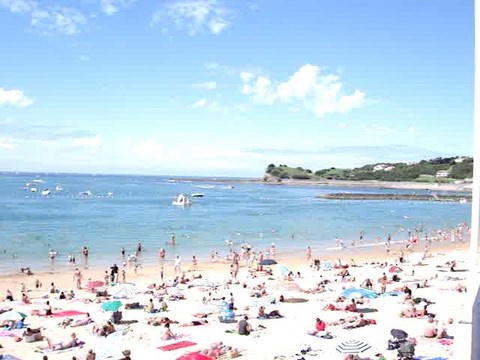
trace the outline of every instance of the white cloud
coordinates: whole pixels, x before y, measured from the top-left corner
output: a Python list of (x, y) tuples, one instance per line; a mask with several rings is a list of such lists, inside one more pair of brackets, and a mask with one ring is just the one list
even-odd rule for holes
[(326, 74), (317, 66), (308, 64), (303, 66), (286, 81), (277, 83), (272, 82), (268, 77), (262, 76), (253, 76), (253, 74), (243, 72), (239, 75), (243, 84), (242, 93), (251, 97), (255, 102), (263, 104), (272, 105), (278, 102), (283, 103), (301, 103), (303, 107), (312, 112), (318, 117), (323, 117), (328, 114), (335, 113), (347, 113), (353, 109), (363, 107), (365, 103), (365, 93), (359, 90), (355, 90), (350, 94), (346, 94), (342, 91), (343, 85), (338, 74)]
[(84, 62), (90, 61), (92, 59), (88, 56), (82, 55), (81, 57), (80, 55), (80, 60)]
[(248, 72), (241, 72), (240, 75), (241, 80), (244, 82), (248, 82), (255, 76), (252, 73)]
[(33, 100), (24, 95), (23, 91), (17, 90), (6, 90), (0, 87), (0, 107), (6, 105), (17, 107), (25, 107), (29, 106), (33, 104)]
[(44, 33), (58, 32), (63, 34), (70, 35), (78, 33), (81, 26), (87, 23), (87, 19), (80, 10), (74, 8), (57, 6), (55, 7), (46, 7), (40, 1), (32, 0), (0, 0), (0, 6), (6, 8), (12, 13), (25, 14), (30, 17), (30, 26), (37, 28)]
[(198, 100), (192, 104), (192, 108), (201, 108), (206, 106), (207, 104), (207, 100), (204, 98)]
[(114, 14), (121, 10), (121, 9), (126, 7), (135, 2), (137, 0), (100, 0), (100, 4), (102, 12), (105, 14), (109, 16)]
[(194, 84), (191, 86), (194, 88), (206, 90), (212, 90), (216, 89), (217, 85), (218, 84), (214, 81), (209, 81), (207, 82), (206, 82)]
[(102, 141), (100, 137), (99, 136), (95, 136), (93, 137), (85, 137), (72, 139), (71, 144), (72, 147), (93, 148), (95, 148), (101, 145)]
[(177, 28), (186, 30), (191, 36), (203, 32), (209, 32), (213, 34), (219, 34), (230, 25), (231, 11), (219, 5), (216, 0), (177, 0), (168, 2), (160, 11), (154, 12), (151, 23), (154, 25), (161, 22), (164, 19), (170, 19)]
[(0, 150), (14, 150), (17, 146), (17, 144), (11, 139), (0, 138)]

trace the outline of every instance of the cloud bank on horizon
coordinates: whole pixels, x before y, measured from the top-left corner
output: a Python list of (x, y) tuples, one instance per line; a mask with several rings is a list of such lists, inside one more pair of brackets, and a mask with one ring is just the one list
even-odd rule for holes
[(472, 4), (453, 4), (447, 0), (418, 2), (413, 0), (379, 5), (367, 0), (350, 4), (348, 10), (340, 3), (324, 3), (312, 0), (278, 3), (261, 0), (249, 2), (237, 0), (171, 0), (150, 3), (138, 0), (94, 0), (72, 3), (50, 0), (0, 0), (0, 29), (5, 41), (0, 42), (4, 65), (0, 70), (0, 170), (14, 170), (207, 175), (259, 176), (267, 163), (285, 163), (316, 169), (328, 167), (349, 167), (378, 162), (413, 161), (439, 156), (471, 155), (473, 145), (473, 41)]

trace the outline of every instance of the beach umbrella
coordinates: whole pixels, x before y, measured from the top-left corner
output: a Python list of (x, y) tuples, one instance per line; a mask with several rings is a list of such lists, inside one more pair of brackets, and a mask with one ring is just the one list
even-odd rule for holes
[(104, 286), (104, 282), (100, 281), (89, 281), (88, 283), (87, 281), (86, 288), (88, 289), (92, 289), (92, 290), (96, 288)]
[(0, 314), (0, 321), (17, 321), (22, 320), (26, 318), (26, 314), (16, 311), (12, 310), (4, 313)]
[(361, 288), (357, 288), (351, 287), (353, 288), (349, 288), (342, 291), (341, 296), (345, 298), (353, 299), (360, 298), (365, 298), (372, 299), (377, 297), (377, 294), (373, 291), (366, 289)]
[(393, 337), (400, 340), (404, 340), (407, 339), (408, 335), (404, 330), (398, 329), (392, 329), (390, 332), (390, 333), (392, 336)]
[(105, 311), (115, 312), (116, 311), (122, 306), (122, 303), (119, 301), (108, 301), (101, 304), (101, 309)]
[(276, 265), (277, 263), (278, 262), (272, 259), (264, 259), (259, 262), (260, 267), (261, 266), (265, 266)]
[(193, 352), (181, 356), (176, 359), (177, 360), (212, 360), (212, 358), (208, 356), (201, 354), (197, 352)]
[(348, 340), (343, 342), (342, 342), (337, 345), (336, 349), (339, 353), (346, 354), (357, 354), (362, 353), (366, 351), (371, 348), (371, 345), (363, 341), (359, 340)]
[(399, 273), (403, 271), (400, 267), (396, 266), (392, 266), (389, 268), (389, 272), (392, 273)]

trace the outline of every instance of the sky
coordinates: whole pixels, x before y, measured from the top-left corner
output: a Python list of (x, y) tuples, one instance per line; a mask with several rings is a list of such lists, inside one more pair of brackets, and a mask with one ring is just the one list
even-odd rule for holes
[(260, 177), (268, 163), (284, 164), (317, 170), (332, 167), (352, 167), (381, 162), (411, 162), (442, 156), (473, 155), (473, 105), (474, 31), (473, 0), (307, 0), (285, 1), (263, 0), (0, 0), (0, 171), (71, 172)]

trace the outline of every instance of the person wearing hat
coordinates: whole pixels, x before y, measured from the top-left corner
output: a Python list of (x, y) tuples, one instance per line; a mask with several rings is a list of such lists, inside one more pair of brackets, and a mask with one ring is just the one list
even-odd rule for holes
[(131, 356), (131, 351), (129, 350), (125, 350), (121, 352), (124, 357), (119, 360), (131, 360), (130, 354)]

